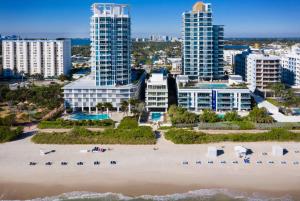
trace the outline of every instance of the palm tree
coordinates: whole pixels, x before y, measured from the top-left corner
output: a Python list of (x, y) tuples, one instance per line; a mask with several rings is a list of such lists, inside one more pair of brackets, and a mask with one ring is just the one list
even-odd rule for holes
[(128, 100), (129, 106), (129, 108), (130, 112), (135, 110), (136, 112), (136, 109), (137, 105), (141, 102), (137, 99), (134, 99), (132, 98)]
[(127, 101), (122, 101), (121, 104), (121, 110), (125, 113), (127, 113), (128, 108), (129, 104)]
[(109, 113), (109, 109), (110, 111), (113, 107), (112, 103), (108, 102), (107, 102), (103, 104), (104, 108), (108, 109), (107, 110), (107, 113)]
[(98, 102), (96, 106), (97, 108), (97, 109), (101, 111), (102, 112), (103, 112), (104, 104), (100, 102), (99, 103)]

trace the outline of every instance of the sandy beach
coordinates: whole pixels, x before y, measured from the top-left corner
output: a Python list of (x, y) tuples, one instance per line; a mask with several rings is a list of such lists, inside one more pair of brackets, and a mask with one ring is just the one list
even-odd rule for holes
[[(192, 190), (216, 188), (223, 188), (251, 193), (256, 192), (279, 196), (292, 195), (300, 200), (300, 165), (295, 165), (294, 162), (300, 161), (300, 153), (296, 153), (300, 148), (300, 143), (272, 143), (268, 142), (250, 143), (224, 143), (205, 145), (175, 145), (161, 138), (156, 145), (141, 145), (136, 146), (124, 145), (104, 145), (100, 147), (113, 149), (102, 153), (80, 153), (80, 149), (92, 149), (96, 145), (38, 145), (31, 143), (30, 137), (24, 139), (0, 145), (0, 199), (31, 199), (41, 197), (58, 195), (63, 193), (77, 191), (100, 192), (114, 192), (132, 196), (148, 194), (153, 195), (161, 195), (186, 192)], [(242, 145), (250, 149), (254, 152), (250, 158), (251, 164), (244, 164), (242, 159), (238, 158), (233, 150), (235, 145)], [(224, 154), (216, 158), (207, 158), (207, 146), (223, 147)], [(284, 156), (272, 156), (272, 145), (279, 145), (290, 151)], [(55, 150), (55, 152), (42, 156), (40, 154), (40, 149), (49, 150)], [(28, 166), (29, 161), (37, 162), (37, 166)], [(94, 166), (93, 161), (100, 161), (100, 166)], [(54, 162), (50, 167), (45, 165), (47, 161)], [(60, 161), (65, 161), (69, 164), (63, 167)], [(117, 161), (116, 165), (109, 164), (112, 160)], [(84, 162), (82, 166), (76, 164), (80, 161)], [(182, 161), (188, 161), (188, 165), (183, 165)], [(258, 160), (262, 160), (262, 164), (256, 164)], [(238, 161), (238, 164), (233, 164), (232, 161)], [(195, 162), (201, 160), (201, 165)], [(213, 164), (208, 164), (208, 161), (213, 161)], [(262, 155), (265, 151), (269, 155)], [(272, 160), (275, 164), (268, 164)], [(280, 164), (283, 160), (287, 164)], [(154, 146), (159, 150), (153, 150)], [(225, 160), (226, 164), (220, 162)]]

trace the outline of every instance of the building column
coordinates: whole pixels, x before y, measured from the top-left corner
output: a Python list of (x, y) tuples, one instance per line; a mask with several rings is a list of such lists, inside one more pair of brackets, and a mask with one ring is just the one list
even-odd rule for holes
[(118, 108), (117, 106), (117, 112), (121, 111), (120, 110), (119, 106)]

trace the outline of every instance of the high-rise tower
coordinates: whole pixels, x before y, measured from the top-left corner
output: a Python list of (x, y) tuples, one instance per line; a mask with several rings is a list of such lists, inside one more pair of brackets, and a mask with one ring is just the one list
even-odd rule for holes
[(211, 4), (208, 3), (206, 4), (202, 2), (197, 2), (193, 7), (192, 11), (190, 11), (183, 13), (183, 30), (182, 34), (183, 44), (183, 74), (188, 75), (190, 79), (195, 80), (210, 80), (218, 78), (223, 75), (223, 56), (224, 30), (222, 26), (217, 26), (212, 24), (212, 11)]
[(95, 73), (96, 86), (107, 86), (126, 85), (131, 83), (131, 62), (130, 58), (131, 40), (131, 28), (130, 15), (128, 5), (120, 4), (96, 3), (92, 5), (92, 10), (93, 14), (91, 18), (91, 60), (92, 68)]

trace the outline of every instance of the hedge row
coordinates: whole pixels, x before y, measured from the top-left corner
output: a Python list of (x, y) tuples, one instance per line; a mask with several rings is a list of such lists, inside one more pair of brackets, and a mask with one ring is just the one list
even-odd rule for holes
[(17, 127), (16, 129), (6, 126), (0, 126), (0, 143), (6, 142), (14, 140), (20, 136), (23, 132), (23, 128), (21, 127)]
[(69, 120), (58, 119), (54, 121), (41, 121), (38, 126), (38, 128), (42, 129), (61, 128), (72, 128), (76, 126), (96, 127), (114, 127), (114, 121), (110, 119), (102, 120), (79, 120), (81, 121)]
[(70, 132), (62, 133), (39, 133), (32, 138), (32, 142), (40, 144), (156, 144), (156, 139), (154, 134), (152, 131), (151, 127), (141, 127), (130, 129), (107, 129), (102, 132), (93, 132), (81, 127), (82, 128), (73, 128)]
[(166, 139), (170, 140), (176, 144), (200, 144), (213, 143), (229, 141), (236, 142), (246, 142), (269, 141), (281, 141), (279, 142), (288, 141), (295, 141), (300, 142), (300, 133), (294, 133), (289, 131), (285, 129), (279, 128), (281, 129), (274, 129), (268, 132), (252, 134), (248, 133), (236, 134), (214, 134), (212, 135), (201, 132), (191, 131), (192, 130), (176, 129), (172, 129), (167, 131), (165, 135)]

